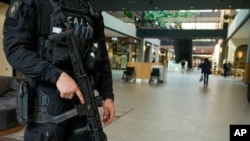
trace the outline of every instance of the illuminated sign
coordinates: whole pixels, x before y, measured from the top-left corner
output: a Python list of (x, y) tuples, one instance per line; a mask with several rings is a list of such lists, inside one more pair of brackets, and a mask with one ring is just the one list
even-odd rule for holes
[(125, 9), (124, 14), (130, 18), (132, 18), (133, 17), (133, 13), (130, 11), (126, 10)]

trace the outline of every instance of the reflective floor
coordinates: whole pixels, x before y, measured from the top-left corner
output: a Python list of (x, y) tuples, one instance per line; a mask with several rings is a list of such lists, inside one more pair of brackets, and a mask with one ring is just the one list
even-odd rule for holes
[[(126, 83), (121, 80), (122, 71), (113, 71), (116, 112), (116, 120), (111, 124), (104, 127), (104, 129), (108, 137), (108, 141), (229, 141), (229, 128), (231, 124), (250, 124), (250, 103), (249, 105), (246, 98), (247, 84), (243, 83), (240, 77), (229, 77), (225, 78), (217, 75), (210, 75), (208, 85), (204, 90), (202, 82), (199, 82), (200, 74), (200, 70), (195, 70), (184, 73), (178, 72), (166, 72), (166, 82), (162, 84), (134, 83)], [(19, 132), (0, 138), (0, 141), (4, 141), (5, 138), (22, 140), (23, 131), (19, 131)]]

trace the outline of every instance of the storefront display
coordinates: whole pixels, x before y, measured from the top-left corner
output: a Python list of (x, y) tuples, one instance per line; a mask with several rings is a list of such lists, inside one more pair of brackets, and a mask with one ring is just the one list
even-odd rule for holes
[(125, 69), (127, 65), (127, 62), (134, 62), (138, 61), (139, 55), (139, 44), (140, 42), (138, 40), (127, 37), (125, 38), (126, 37), (114, 38), (116, 39), (107, 37), (106, 39), (108, 46), (108, 51), (110, 59), (111, 67), (113, 69)]

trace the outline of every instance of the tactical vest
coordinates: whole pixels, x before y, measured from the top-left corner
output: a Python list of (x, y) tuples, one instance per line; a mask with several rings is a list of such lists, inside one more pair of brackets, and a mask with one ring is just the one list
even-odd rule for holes
[[(90, 76), (91, 82), (94, 89), (99, 73), (97, 70), (101, 61), (100, 56), (100, 48), (94, 44), (93, 34), (94, 32), (94, 26), (93, 18), (98, 18), (88, 1), (86, 1), (88, 5), (86, 10), (70, 8), (62, 5), (61, 1), (57, 2), (50, 0), (51, 4), (53, 8), (53, 12), (51, 13), (49, 19), (50, 23), (49, 34), (48, 36), (43, 36), (39, 37), (37, 42), (38, 50), (38, 56), (70, 74), (74, 75), (71, 63), (71, 58), (69, 55), (69, 43), (67, 37), (62, 36), (70, 30), (73, 34), (78, 48), (79, 48), (83, 63), (85, 69)], [(28, 113), (31, 115), (29, 121), (40, 123), (54, 122), (53, 116), (49, 115), (47, 108), (50, 102), (50, 98), (43, 92), (38, 91), (35, 93), (39, 93), (36, 100), (34, 102), (35, 104), (33, 113)], [(60, 37), (57, 39), (51, 39), (50, 37), (54, 36), (58, 35)], [(27, 117), (27, 111), (25, 115), (19, 117)], [(69, 73), (67, 69), (71, 69)], [(32, 103), (28, 105), (33, 105)]]
[[(97, 45), (94, 42), (93, 36), (94, 30), (94, 26), (93, 18), (98, 18), (98, 13), (96, 13), (94, 9), (88, 1), (85, 2), (86, 9), (78, 9), (66, 7), (63, 6), (61, 0), (57, 2), (53, 0), (49, 0), (53, 8), (53, 12), (50, 14), (49, 21), (50, 21), (49, 34), (50, 35), (60, 34), (69, 30), (72, 30), (76, 40), (77, 45), (79, 48), (85, 68), (88, 72), (92, 72), (97, 70), (100, 62), (100, 52)], [(55, 40), (51, 40), (43, 36), (38, 38), (38, 56), (43, 59), (64, 70), (67, 70), (71, 65), (70, 57), (68, 51), (68, 43), (65, 37)]]

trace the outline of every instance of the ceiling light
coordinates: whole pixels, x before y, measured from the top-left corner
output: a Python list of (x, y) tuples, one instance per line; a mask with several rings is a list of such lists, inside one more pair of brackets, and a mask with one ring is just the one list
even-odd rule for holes
[(111, 40), (113, 41), (117, 41), (119, 39), (116, 37), (112, 37)]

